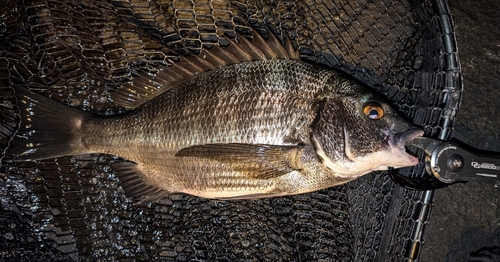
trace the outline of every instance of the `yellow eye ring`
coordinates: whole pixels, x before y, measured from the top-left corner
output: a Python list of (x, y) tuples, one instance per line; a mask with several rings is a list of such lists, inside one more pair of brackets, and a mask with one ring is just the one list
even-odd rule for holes
[(373, 120), (377, 120), (381, 119), (384, 115), (384, 110), (381, 104), (377, 102), (367, 102), (363, 107), (363, 113), (369, 118)]

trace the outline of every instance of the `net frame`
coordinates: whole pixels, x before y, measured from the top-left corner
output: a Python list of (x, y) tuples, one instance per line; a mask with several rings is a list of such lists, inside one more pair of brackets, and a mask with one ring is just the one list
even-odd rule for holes
[[(72, 17), (70, 1), (5, 1), (1, 7), (5, 28), (0, 37), (0, 53), (2, 112), (2, 142), (7, 144), (19, 121), (15, 114), (12, 91), (12, 85), (27, 87), (67, 104), (102, 114), (114, 114), (122, 111), (114, 108), (106, 92), (112, 86), (119, 86), (132, 78), (137, 70), (155, 71), (155, 64), (172, 62), (180, 55), (198, 51), (205, 45), (214, 44), (227, 45), (236, 32), (244, 36), (251, 36), (253, 30), (263, 35), (272, 33), (285, 39), (285, 33), (299, 48), (304, 59), (347, 72), (385, 95), (418, 124), (431, 120), (425, 127), (428, 135), (448, 140), (462, 91), (460, 68), (449, 8), (444, 0), (429, 1), (400, 1), (408, 4), (393, 8), (398, 18), (398, 10), (412, 10), (412, 19), (427, 14), (428, 25), (410, 32), (403, 26), (396, 31), (403, 41), (392, 47), (399, 56), (391, 57), (381, 50), (371, 58), (357, 56), (367, 46), (360, 44), (350, 52), (343, 46), (350, 37), (345, 37), (332, 48), (322, 48), (330, 42), (323, 35), (321, 29), (329, 26), (306, 19), (307, 28), (294, 25), (297, 19), (295, 2), (280, 1), (273, 10), (273, 2), (236, 2), (231, 6), (217, 1), (219, 20), (206, 16), (196, 17), (194, 24), (188, 7), (191, 1), (180, 1), (175, 26), (169, 24), (174, 18), (158, 12), (172, 7), (160, 8), (152, 2), (130, 1), (82, 1), (83, 15)], [(429, 216), (432, 191), (416, 192), (396, 187), (385, 175), (375, 174), (341, 187), (308, 195), (263, 201), (246, 201), (230, 207), (237, 212), (246, 212), (262, 219), (262, 212), (295, 219), (269, 222), (277, 228), (285, 228), (278, 234), (261, 236), (278, 256), (265, 257), (256, 255), (266, 250), (258, 247), (244, 253), (253, 243), (245, 236), (213, 238), (220, 244), (211, 245), (201, 234), (198, 239), (166, 241), (173, 236), (162, 230), (136, 241), (142, 243), (127, 249), (116, 247), (131, 244), (117, 232), (136, 236), (148, 230), (148, 223), (157, 218), (166, 218), (175, 221), (192, 217), (187, 207), (208, 205), (209, 209), (200, 211), (214, 213), (212, 232), (223, 232), (224, 226), (213, 227), (214, 221), (226, 221), (225, 227), (235, 224), (227, 218), (228, 203), (174, 196), (152, 207), (135, 210), (141, 214), (132, 224), (121, 225), (112, 221), (131, 221), (130, 207), (108, 165), (118, 158), (102, 156), (92, 156), (85, 158), (70, 158), (13, 165), (3, 161), (1, 187), (3, 248), (10, 251), (3, 254), (3, 259), (37, 257), (48, 260), (108, 259), (115, 258), (146, 260), (154, 257), (181, 260), (191, 258), (194, 251), (201, 259), (293, 259), (297, 260), (332, 259), (347, 261), (416, 259), (424, 228)], [(415, 101), (415, 90), (400, 88), (395, 93), (394, 86), (406, 86), (405, 81), (436, 86), (435, 99)], [(341, 14), (357, 15), (356, 6), (347, 4), (336, 8), (338, 21), (343, 21), (345, 30), (353, 30), (345, 25), (353, 22)], [(332, 10), (331, 2), (305, 2), (311, 13)], [(92, 35), (93, 30), (102, 32), (102, 53), (85, 48), (99, 43)], [(127, 16), (121, 24), (101, 25), (119, 15)], [(99, 215), (100, 209), (117, 214), (104, 219)], [(97, 76), (95, 82), (85, 81), (85, 75), (91, 72)], [(419, 176), (422, 171), (418, 167), (409, 171), (409, 176)], [(358, 43), (370, 43), (370, 36), (357, 37)], [(421, 52), (409, 65), (404, 57)], [(377, 204), (373, 209), (364, 209), (367, 199)], [(240, 227), (251, 231), (254, 219)], [(417, 81), (413, 71), (426, 69)], [(381, 1), (375, 1), (380, 9), (390, 8)], [(65, 48), (59, 41), (70, 46), (81, 46), (77, 50)], [(208, 224), (200, 219), (198, 233)], [(178, 243), (197, 243), (180, 249)], [(232, 243), (236, 248), (224, 249), (224, 243)], [(381, 238), (381, 233), (391, 232), (391, 238)], [(189, 7), (200, 11), (204, 8), (202, 4)], [(202, 34), (192, 29), (193, 24), (200, 26)], [(106, 245), (109, 238), (116, 240), (114, 246)], [(279, 9), (278, 18), (268, 15)], [(391, 218), (396, 210), (402, 210), (396, 215), (400, 220)], [(361, 217), (354, 215), (361, 210), (367, 211)], [(426, 64), (426, 57), (432, 57), (432, 65)], [(249, 6), (261, 12), (248, 12)], [(386, 66), (401, 63), (392, 70)], [(215, 28), (202, 21), (213, 21)], [(304, 32), (308, 32), (317, 37), (309, 38)], [(364, 195), (359, 195), (360, 187), (365, 189)], [(101, 199), (108, 199), (104, 204), (98, 204)], [(289, 247), (276, 244), (293, 243)], [(356, 59), (364, 62), (356, 66)], [(334, 228), (348, 228), (337, 232)], [(332, 231), (344, 237), (331, 235)], [(337, 31), (329, 30), (334, 37)], [(223, 250), (218, 255), (214, 249)], [(147, 248), (155, 244), (157, 249)], [(64, 11), (51, 13), (55, 9)], [(161, 36), (163, 42), (154, 37)]]

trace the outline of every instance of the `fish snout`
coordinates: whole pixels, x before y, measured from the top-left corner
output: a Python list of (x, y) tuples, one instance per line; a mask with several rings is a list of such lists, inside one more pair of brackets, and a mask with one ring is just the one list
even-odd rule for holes
[(405, 145), (410, 144), (413, 139), (417, 137), (420, 137), (424, 135), (424, 131), (420, 128), (416, 127), (414, 127), (402, 132), (401, 132), (394, 134), (392, 141), (394, 146), (404, 149)]

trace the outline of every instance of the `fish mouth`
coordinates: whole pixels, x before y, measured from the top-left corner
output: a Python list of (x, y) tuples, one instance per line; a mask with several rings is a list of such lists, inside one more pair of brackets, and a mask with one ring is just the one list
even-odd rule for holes
[(424, 135), (424, 131), (419, 128), (412, 128), (403, 132), (397, 133), (393, 135), (389, 142), (389, 144), (394, 155), (398, 156), (400, 159), (396, 165), (392, 167), (399, 168), (409, 166), (413, 166), (419, 163), (418, 158), (410, 154), (406, 150), (405, 145), (411, 144), (411, 141), (416, 138)]

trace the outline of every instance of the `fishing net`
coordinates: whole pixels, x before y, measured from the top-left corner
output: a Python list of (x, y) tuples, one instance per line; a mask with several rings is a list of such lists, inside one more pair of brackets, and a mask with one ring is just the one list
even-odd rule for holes
[[(298, 48), (303, 59), (346, 72), (384, 95), (418, 125), (424, 128), (428, 136), (448, 138), (461, 96), (460, 70), (454, 42), (453, 28), (447, 4), (439, 0), (420, 1), (412, 0), (391, 1), (285, 0), (248, 1), (200, 0), (149, 1), (141, 0), (29, 1), (7, 0), (0, 2), (0, 143), (3, 149), (9, 145), (20, 123), (13, 87), (27, 88), (65, 104), (102, 115), (118, 114), (124, 111), (114, 104), (109, 94), (144, 71), (154, 73), (158, 65), (167, 65), (188, 54), (196, 54), (212, 45), (229, 46), (237, 35), (250, 38), (257, 33), (265, 38), (272, 34)], [(21, 261), (112, 260), (141, 261), (284, 261), (397, 261), (417, 259), (424, 224), (428, 219), (433, 191), (412, 191), (394, 184), (386, 173), (374, 173), (342, 186), (303, 195), (258, 200), (230, 201), (209, 200), (185, 195), (175, 195), (144, 206), (134, 206), (126, 198), (110, 165), (123, 160), (117, 157), (101, 155), (66, 157), (41, 161), (11, 162), (1, 154), (0, 193), (0, 259)], [(409, 177), (418, 177), (424, 172), (421, 166), (401, 171)]]

